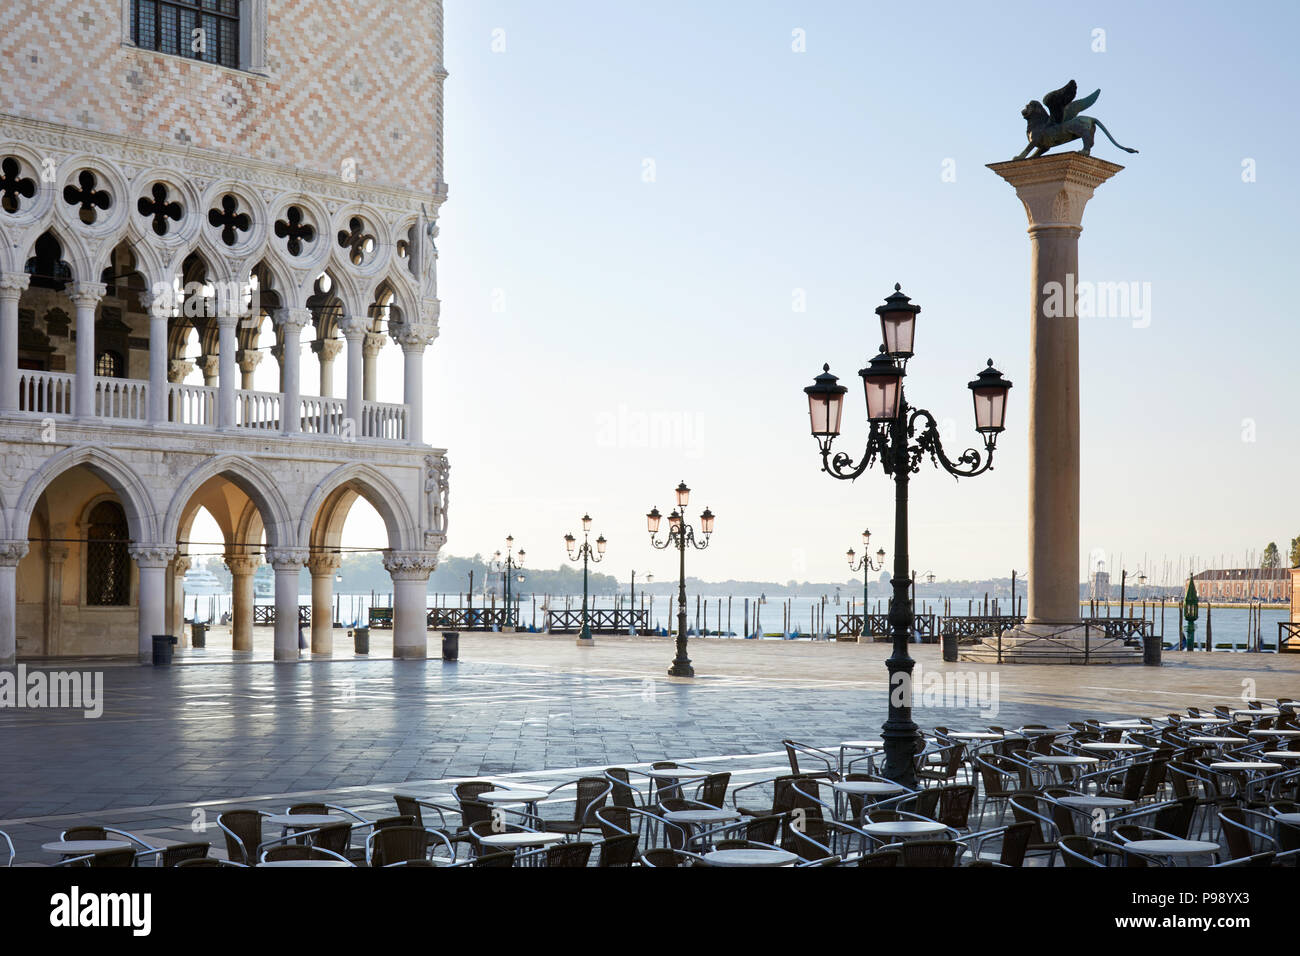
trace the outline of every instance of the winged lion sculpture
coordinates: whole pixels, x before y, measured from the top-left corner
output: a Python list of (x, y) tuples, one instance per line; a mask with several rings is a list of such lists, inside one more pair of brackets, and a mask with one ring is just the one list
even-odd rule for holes
[(1098, 127), (1115, 146), (1129, 153), (1137, 153), (1137, 150), (1119, 144), (1100, 121), (1093, 117), (1082, 115), (1082, 111), (1095, 103), (1100, 94), (1100, 88), (1081, 100), (1075, 100), (1078, 85), (1072, 80), (1065, 86), (1044, 95), (1042, 102), (1032, 101), (1025, 106), (1021, 114), (1027, 122), (1026, 132), (1028, 144), (1015, 160), (1025, 159), (1033, 149), (1032, 158), (1041, 156), (1051, 148), (1079, 139), (1083, 142), (1082, 155), (1090, 155), (1094, 140), (1095, 131)]

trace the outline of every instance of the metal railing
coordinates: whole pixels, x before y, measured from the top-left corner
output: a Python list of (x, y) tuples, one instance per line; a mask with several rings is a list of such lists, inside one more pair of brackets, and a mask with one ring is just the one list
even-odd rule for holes
[[(1083, 663), (1134, 662), (1133, 647), (1141, 648), (1144, 637), (1154, 633), (1154, 622), (1123, 618), (1084, 618), (1084, 640), (1082, 649), (1070, 638), (1062, 638), (1054, 634), (1035, 637), (1018, 636), (1014, 648), (1017, 653), (1031, 647), (1035, 660), (1046, 660), (1054, 657), (1070, 662)], [(993, 640), (984, 642), (995, 644), (997, 651), (997, 663), (1003, 663), (1002, 631)]]
[[(253, 622), (255, 626), (274, 626), (276, 619), (276, 611), (274, 603), (265, 605), (254, 605), (253, 614)], [(300, 626), (308, 626), (311, 622), (311, 605), (298, 605), (298, 622)]]
[(956, 635), (959, 643), (973, 643), (988, 638), (1000, 636), (1004, 631), (1022, 624), (1025, 619), (1023, 615), (975, 615), (973, 616), (950, 616), (944, 618), (941, 627), (941, 633), (945, 636)]
[[(593, 633), (613, 634), (627, 634), (633, 626), (640, 632), (649, 631), (649, 622), (648, 611), (640, 609), (588, 609), (588, 619), (590, 628)], [(549, 612), (547, 630), (552, 633), (572, 633), (580, 631), (582, 627), (582, 612), (580, 608), (556, 609)]]
[(502, 607), (460, 608), (435, 608), (427, 609), (426, 623), (428, 629), (439, 630), (476, 631), (488, 631), (516, 624), (517, 618), (516, 610)]
[[(835, 635), (837, 639), (855, 639), (864, 634), (863, 614), (835, 615)], [(866, 614), (868, 631), (867, 635), (874, 640), (886, 641), (892, 639), (892, 633), (887, 613)], [(914, 615), (914, 633), (924, 638), (934, 638), (939, 632), (936, 627), (942, 619), (933, 613)]]

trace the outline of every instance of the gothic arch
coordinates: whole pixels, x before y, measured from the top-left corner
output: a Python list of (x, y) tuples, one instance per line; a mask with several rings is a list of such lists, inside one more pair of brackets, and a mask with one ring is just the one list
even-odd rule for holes
[(262, 513), (269, 546), (276, 546), (291, 536), (293, 524), (291, 513), (274, 477), (257, 464), (235, 455), (224, 455), (209, 460), (195, 468), (181, 481), (172, 497), (161, 528), (163, 541), (176, 542), (182, 519), (189, 511), (190, 501), (206, 481), (220, 475), (235, 484), (254, 502)]
[(371, 466), (358, 461), (342, 466), (332, 472), (316, 486), (308, 500), (299, 521), (297, 539), (300, 545), (318, 550), (328, 547), (336, 547), (348, 509), (355, 497), (363, 497), (375, 508), (386, 524), (390, 550), (421, 550), (419, 523), (411, 515), (402, 491), (386, 476)]
[(79, 445), (68, 449), (50, 458), (39, 471), (28, 479), (15, 506), (13, 528), (26, 528), (34, 508), (41, 495), (53, 480), (65, 472), (79, 466), (85, 466), (105, 481), (117, 494), (126, 514), (132, 540), (141, 543), (156, 543), (157, 515), (151, 495), (138, 476), (120, 459), (97, 446)]

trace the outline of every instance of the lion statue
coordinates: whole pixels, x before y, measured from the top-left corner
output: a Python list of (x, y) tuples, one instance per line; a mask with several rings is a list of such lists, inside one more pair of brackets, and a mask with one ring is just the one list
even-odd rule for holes
[(1073, 79), (1066, 86), (1045, 95), (1042, 102), (1032, 101), (1025, 106), (1021, 114), (1026, 120), (1028, 145), (1014, 160), (1024, 159), (1033, 150), (1031, 158), (1041, 156), (1051, 148), (1079, 139), (1083, 142), (1082, 155), (1090, 155), (1096, 129), (1100, 128), (1113, 145), (1129, 153), (1137, 153), (1137, 150), (1119, 144), (1100, 120), (1079, 114), (1094, 103), (1100, 95), (1099, 89), (1083, 99), (1075, 102), (1077, 86)]

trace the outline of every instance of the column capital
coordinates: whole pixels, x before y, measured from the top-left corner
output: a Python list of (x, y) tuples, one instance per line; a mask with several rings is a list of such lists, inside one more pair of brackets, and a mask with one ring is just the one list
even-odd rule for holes
[(285, 334), (298, 333), (312, 321), (312, 313), (310, 309), (302, 308), (289, 308), (276, 310), (275, 320), (276, 324), (281, 327)]
[(45, 544), (45, 555), (48, 562), (55, 565), (64, 563), (69, 555), (70, 551), (69, 547), (65, 545), (52, 543)]
[(210, 355), (201, 355), (198, 359), (198, 366), (206, 378), (211, 378), (219, 376), (220, 354), (212, 354)]
[(14, 540), (0, 540), (0, 566), (15, 566), (28, 554), (29, 546), (27, 540), (16, 539)]
[(233, 576), (244, 576), (253, 574), (261, 562), (257, 556), (245, 554), (225, 554), (222, 559)]
[(79, 282), (73, 282), (69, 297), (77, 308), (92, 308), (98, 305), (107, 292), (107, 286), (101, 282)]
[(337, 321), (337, 326), (341, 333), (349, 342), (362, 340), (371, 329), (372, 321), (367, 317), (345, 316)]
[(178, 551), (175, 545), (155, 544), (130, 544), (128, 548), (128, 552), (132, 559), (142, 568), (165, 568), (176, 556)]
[(28, 288), (30, 283), (30, 275), (23, 273), (0, 272), (0, 300), (15, 300), (19, 298), (22, 292)]
[(188, 554), (178, 554), (173, 563), (175, 576), (183, 577), (192, 566), (192, 560)]
[(313, 577), (332, 575), (341, 565), (342, 557), (340, 553), (324, 552), (312, 552), (307, 561), (307, 566)]
[(334, 338), (327, 339), (316, 339), (311, 342), (311, 350), (316, 353), (322, 362), (332, 362), (344, 348), (345, 340)]
[(367, 358), (372, 358), (378, 355), (383, 346), (387, 343), (388, 339), (387, 335), (381, 332), (366, 332), (363, 343), (363, 355)]
[(272, 547), (265, 550), (265, 558), (277, 572), (299, 569), (306, 564), (310, 552), (305, 548), (283, 547)]
[(405, 352), (422, 352), (438, 337), (439, 331), (437, 324), (418, 324), (402, 323), (398, 325), (390, 326), (390, 332), (393, 338)]
[(1025, 208), (1031, 232), (1041, 229), (1080, 229), (1084, 208), (1098, 186), (1125, 167), (1078, 152), (1070, 152), (1029, 159), (988, 164), (988, 168), (1012, 185)]
[(244, 349), (238, 351), (236, 357), (238, 366), (242, 373), (252, 374), (264, 357), (263, 351), (252, 349)]
[(383, 555), (383, 564), (395, 581), (406, 580), (426, 580), (437, 567), (437, 553), (428, 551), (400, 551), (384, 550)]
[(181, 383), (195, 369), (195, 363), (188, 360), (178, 360), (174, 359), (169, 362), (168, 371), (168, 381), (172, 383)]

